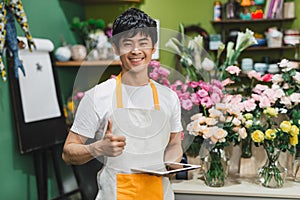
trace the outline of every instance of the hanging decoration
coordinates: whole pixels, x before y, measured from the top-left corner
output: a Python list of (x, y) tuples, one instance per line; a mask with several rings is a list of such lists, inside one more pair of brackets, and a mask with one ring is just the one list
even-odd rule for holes
[(25, 71), (21, 61), (18, 56), (18, 49), (19, 49), (18, 45), (19, 43), (17, 37), (17, 33), (15, 25), (15, 18), (21, 27), (24, 32), (27, 39), (28, 47), (30, 51), (36, 47), (32, 37), (30, 33), (27, 19), (21, 0), (5, 0), (0, 3), (0, 69), (2, 80), (6, 82), (6, 73), (5, 68), (2, 57), (4, 50), (4, 46), (7, 44), (8, 49), (12, 55), (14, 63), (14, 69), (15, 77), (18, 78), (18, 68), (20, 68), (25, 77)]

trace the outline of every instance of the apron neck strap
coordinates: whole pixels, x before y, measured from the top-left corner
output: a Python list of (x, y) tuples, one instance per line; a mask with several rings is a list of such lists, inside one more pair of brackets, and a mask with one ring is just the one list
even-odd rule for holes
[[(123, 108), (122, 94), (122, 90), (121, 77), (122, 77), (121, 72), (116, 78), (116, 96), (117, 104), (117, 108)], [(151, 79), (149, 79), (150, 85), (152, 89), (153, 98), (154, 102), (154, 106), (155, 110), (160, 110), (160, 107), (158, 97), (158, 93), (156, 87)]]

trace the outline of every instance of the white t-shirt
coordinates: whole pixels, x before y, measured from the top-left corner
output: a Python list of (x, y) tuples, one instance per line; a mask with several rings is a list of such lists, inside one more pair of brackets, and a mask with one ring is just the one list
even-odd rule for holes
[[(116, 106), (116, 79), (110, 79), (97, 85), (86, 92), (77, 109), (73, 125), (70, 130), (76, 133), (89, 138), (94, 138), (98, 139), (102, 138), (103, 134), (106, 129), (107, 122)], [(178, 132), (182, 131), (180, 102), (176, 93), (170, 89), (153, 81), (157, 89), (160, 107), (165, 111), (170, 120), (171, 132)], [(122, 90), (123, 108), (135, 108), (154, 109), (152, 89), (149, 82), (149, 84), (144, 86), (131, 86), (122, 84)]]

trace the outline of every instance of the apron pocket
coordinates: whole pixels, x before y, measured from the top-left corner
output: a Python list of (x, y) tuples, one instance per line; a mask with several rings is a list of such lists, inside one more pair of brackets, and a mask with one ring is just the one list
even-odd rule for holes
[(140, 199), (147, 200), (163, 200), (163, 190), (162, 177), (155, 176), (146, 174), (117, 174), (117, 200), (142, 200)]

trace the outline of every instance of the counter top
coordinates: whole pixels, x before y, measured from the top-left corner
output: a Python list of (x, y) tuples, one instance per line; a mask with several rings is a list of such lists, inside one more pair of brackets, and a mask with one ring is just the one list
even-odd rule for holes
[(191, 195), (213, 195), (217, 196), (219, 195), (226, 196), (249, 197), (262, 197), (281, 198), (296, 199), (300, 199), (300, 183), (292, 181), (291, 179), (286, 181), (286, 182), (282, 188), (267, 188), (261, 185), (257, 178), (229, 178), (223, 187), (210, 187), (204, 184), (204, 180), (197, 178), (189, 180), (172, 180), (172, 185), (174, 192), (178, 195), (182, 194)]

